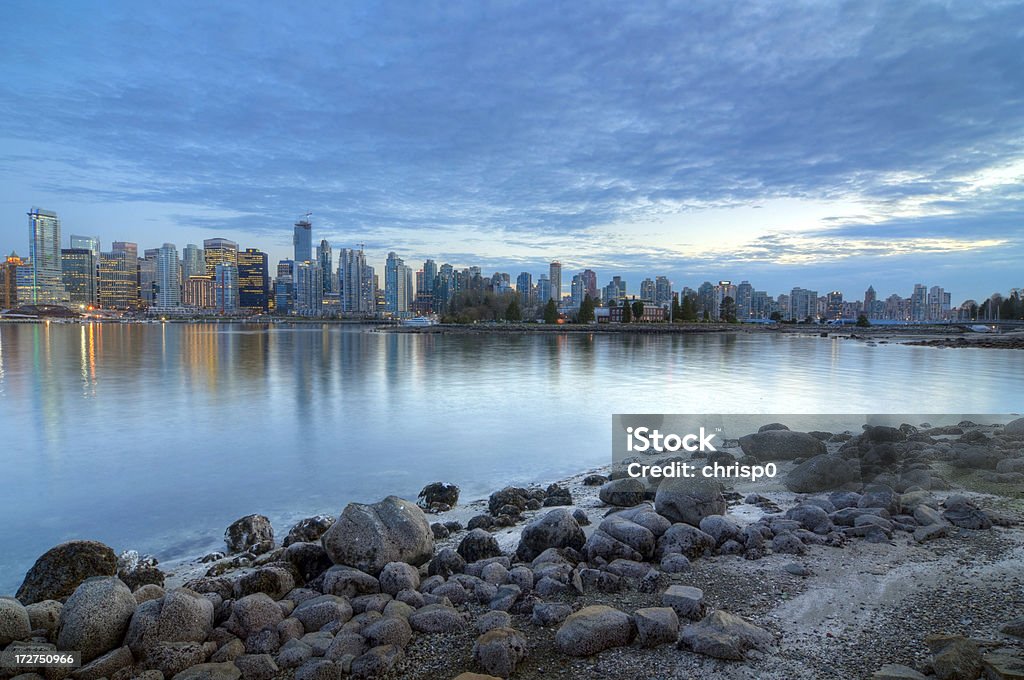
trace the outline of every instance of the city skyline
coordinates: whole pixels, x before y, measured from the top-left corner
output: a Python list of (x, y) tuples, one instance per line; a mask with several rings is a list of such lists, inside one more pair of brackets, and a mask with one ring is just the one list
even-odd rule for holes
[[(212, 235), (263, 248), (275, 263), (293, 252), (293, 223), (309, 210), (319, 238), (349, 249), (361, 242), (378, 272), (393, 248), (409, 263), (431, 259), (515, 274), (559, 259), (566, 271), (615, 271), (635, 286), (649, 271), (677, 281), (743, 277), (780, 291), (797, 282), (811, 288), (906, 290), (922, 272), (973, 299), (1020, 285), (1016, 256), (1024, 245), (1024, 82), (1024, 60), (1014, 28), (1024, 22), (1024, 6), (999, 4), (881, 3), (864, 12), (848, 4), (727, 6), (716, 4), (552, 7), (512, 5), (337, 7), (298, 13), (269, 4), (191, 12), (113, 3), (103, 12), (16, 2), (0, 9), (0, 63), (8, 76), (0, 87), (7, 126), (0, 138), (0, 246), (21, 253), (23, 205), (43, 205), (62, 214), (68, 232), (98, 235), (106, 243), (131, 235), (142, 245), (199, 243)], [(42, 24), (62, 50), (39, 52), (14, 32)], [(308, 49), (293, 49), (297, 33)]]

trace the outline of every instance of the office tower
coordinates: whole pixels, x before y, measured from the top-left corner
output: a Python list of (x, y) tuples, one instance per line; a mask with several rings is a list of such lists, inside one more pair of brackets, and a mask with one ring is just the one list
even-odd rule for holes
[(0, 266), (0, 310), (17, 307), (19, 303), (18, 280), (18, 269), (27, 266), (27, 261), (12, 252)]
[(550, 283), (550, 299), (554, 299), (557, 303), (561, 303), (562, 289), (562, 264), (558, 261), (552, 261), (549, 266), (549, 275), (548, 279)]
[(327, 240), (322, 240), (317, 249), (316, 257), (321, 268), (324, 293), (326, 294), (336, 292), (333, 285), (332, 250), (330, 245)]
[(339, 300), (341, 311), (348, 314), (367, 314), (373, 311), (374, 305), (372, 287), (372, 270), (367, 267), (363, 250), (344, 248), (339, 251), (338, 268), (337, 272)]
[(98, 263), (100, 252), (100, 242), (99, 237), (89, 236), (82, 236), (73, 234), (69, 237), (71, 249), (86, 249), (93, 253), (94, 262)]
[(948, 319), (951, 310), (950, 299), (950, 293), (946, 292), (941, 286), (932, 286), (929, 290), (927, 297), (927, 311), (926, 316), (927, 320), (938, 321)]
[(136, 306), (138, 300), (137, 249), (134, 244), (122, 242), (113, 242), (111, 252), (101, 254), (98, 272), (97, 295), (99, 306), (103, 308), (124, 310)]
[(290, 274), (276, 278), (274, 285), (275, 309), (275, 314), (284, 315), (290, 315), (293, 309), (293, 302), (295, 294), (292, 275)]
[(753, 296), (754, 290), (752, 286), (748, 281), (744, 280), (737, 286), (736, 293), (736, 315), (739, 320), (752, 318), (753, 314)]
[(276, 278), (289, 277), (293, 277), (295, 269), (293, 260), (285, 259), (278, 262), (276, 273)]
[(713, 298), (710, 313), (711, 318), (718, 319), (722, 319), (723, 317), (721, 310), (723, 300), (727, 297), (731, 298), (734, 306), (733, 311), (735, 314), (735, 302), (737, 294), (737, 286), (728, 281), (720, 281), (713, 289)]
[(311, 222), (307, 219), (298, 220), (294, 225), (293, 238), (293, 247), (294, 261), (297, 265), (303, 262), (312, 261), (312, 241)]
[(295, 283), (295, 313), (305, 316), (320, 316), (323, 306), (323, 293), (322, 270), (318, 262), (304, 261), (296, 264), (297, 277)]
[(146, 249), (144, 252), (144, 257), (138, 260), (139, 283), (140, 295), (140, 304), (144, 307), (150, 307), (156, 305), (157, 275), (157, 257), (159, 249)]
[(183, 301), (185, 305), (199, 309), (212, 309), (215, 305), (215, 300), (213, 282), (213, 278), (205, 275), (196, 275), (188, 278), (185, 282), (183, 288)]
[(213, 280), (214, 300), (216, 310), (221, 314), (229, 314), (238, 311), (238, 273), (237, 264), (228, 262), (219, 262), (215, 267)]
[(876, 292), (872, 285), (865, 291), (863, 305), (863, 313), (869, 318), (875, 318), (876, 312), (876, 305), (877, 297)]
[(191, 277), (207, 275), (204, 251), (194, 244), (187, 244), (182, 252), (181, 274), (183, 282), (187, 282)]
[(503, 295), (511, 291), (511, 284), (509, 275), (507, 273), (497, 272), (491, 276), (489, 283), (491, 291), (497, 295)]
[(586, 294), (584, 281), (581, 274), (575, 274), (571, 280), (570, 292), (571, 302), (571, 307), (577, 309), (581, 307)]
[(385, 310), (396, 316), (406, 315), (409, 311), (411, 302), (413, 298), (411, 269), (394, 252), (390, 252), (385, 265)]
[(68, 295), (64, 287), (62, 274), (61, 241), (61, 233), (60, 220), (55, 212), (33, 207), (27, 214), (29, 218), (30, 241), (29, 260), (31, 268), (30, 297), (27, 302), (34, 304), (67, 304)]
[(424, 285), (423, 292), (433, 296), (435, 282), (437, 277), (438, 269), (436, 262), (431, 259), (424, 260), (423, 269), (423, 275)]
[(640, 300), (653, 303), (655, 299), (655, 284), (653, 280), (649, 278), (645, 278), (641, 283), (640, 288)]
[(627, 295), (626, 282), (619, 276), (614, 276), (604, 288), (602, 294), (602, 298), (605, 305), (609, 304), (614, 300), (616, 301), (625, 298)]
[(585, 269), (581, 274), (584, 287), (584, 295), (589, 295), (594, 302), (596, 303), (599, 298), (599, 292), (596, 272), (590, 269)]
[(219, 264), (225, 264), (233, 266), (237, 266), (238, 243), (222, 238), (213, 238), (204, 240), (203, 254), (205, 265), (206, 275), (216, 277), (216, 266)]
[(91, 249), (85, 248), (71, 248), (61, 250), (62, 260), (62, 277), (64, 286), (69, 296), (69, 301), (72, 305), (91, 307), (97, 305), (97, 262)]
[(826, 319), (832, 320), (844, 318), (843, 309), (843, 294), (839, 291), (832, 291), (826, 294), (826, 300), (825, 313)]
[(770, 317), (772, 311), (769, 297), (765, 291), (758, 291), (754, 290), (752, 294), (751, 299), (751, 308), (749, 318), (760, 319), (766, 319)]
[(927, 317), (927, 289), (925, 285), (921, 284), (915, 284), (910, 303), (911, 309), (911, 318), (915, 321), (924, 321)]
[(521, 272), (518, 276), (516, 282), (516, 289), (519, 296), (519, 303), (522, 308), (527, 308), (532, 306), (533, 302), (533, 292), (532, 275), (528, 272)]
[(270, 283), (269, 278), (269, 259), (267, 254), (257, 249), (250, 248), (238, 253), (238, 275), (239, 305), (243, 310), (253, 312), (265, 312), (269, 310)]
[(180, 264), (176, 245), (169, 243), (165, 243), (157, 250), (156, 265), (156, 298), (155, 307), (162, 309), (174, 309), (181, 306)]
[(548, 300), (552, 299), (550, 279), (549, 279), (547, 274), (541, 274), (538, 280), (536, 290), (536, 299), (538, 304), (545, 306)]
[(803, 321), (809, 317), (812, 319), (817, 316), (817, 292), (812, 290), (804, 289), (798, 287), (792, 289), (789, 299), (789, 318), (796, 321)]

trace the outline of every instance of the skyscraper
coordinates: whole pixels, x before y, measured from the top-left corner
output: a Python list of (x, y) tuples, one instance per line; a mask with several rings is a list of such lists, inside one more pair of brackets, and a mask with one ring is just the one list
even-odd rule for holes
[(546, 305), (547, 301), (553, 299), (551, 293), (551, 284), (547, 274), (541, 274), (537, 282), (536, 289), (536, 301), (542, 306)]
[(375, 306), (373, 284), (373, 269), (366, 264), (363, 250), (343, 248), (339, 252), (338, 267), (337, 271), (338, 283), (339, 304), (342, 312), (348, 314), (368, 314), (375, 311)]
[(875, 318), (876, 314), (875, 308), (876, 308), (877, 295), (873, 286), (869, 285), (868, 289), (865, 291), (863, 305), (863, 313), (870, 319)]
[(924, 321), (927, 317), (927, 287), (923, 284), (915, 284), (911, 298), (911, 318), (915, 321)]
[(74, 305), (95, 306), (97, 302), (97, 262), (91, 249), (85, 248), (62, 249), (62, 275), (64, 287), (68, 294), (70, 303)]
[(516, 282), (516, 289), (519, 296), (519, 301), (522, 308), (532, 307), (534, 290), (533, 292), (532, 275), (528, 272), (521, 272), (518, 276)]
[(207, 276), (216, 276), (216, 266), (223, 263), (233, 266), (237, 266), (238, 243), (222, 238), (213, 238), (204, 240), (203, 254)]
[(174, 309), (181, 306), (180, 265), (176, 245), (169, 243), (165, 243), (157, 250), (156, 265), (156, 292), (155, 307), (162, 309)]
[(604, 304), (609, 305), (613, 300), (617, 301), (623, 299), (627, 296), (627, 291), (626, 282), (619, 276), (614, 276), (604, 288), (602, 297)]
[(293, 238), (294, 261), (297, 265), (303, 262), (312, 261), (312, 241), (311, 222), (307, 219), (298, 220), (294, 225)]
[(318, 262), (310, 261), (296, 263), (297, 278), (295, 284), (295, 313), (305, 316), (318, 316), (322, 313), (324, 295), (323, 291), (322, 270)]
[(584, 296), (589, 295), (595, 303), (599, 300), (599, 296), (597, 278), (596, 272), (590, 269), (585, 269), (581, 274), (584, 287)]
[(578, 309), (582, 306), (583, 301), (586, 295), (584, 280), (582, 274), (575, 274), (571, 281), (571, 303), (573, 308)]
[(100, 242), (99, 237), (91, 236), (82, 236), (72, 234), (70, 237), (70, 249), (86, 249), (91, 251), (94, 257), (94, 261), (98, 264), (100, 252)]
[(204, 252), (194, 244), (187, 244), (182, 252), (182, 262), (181, 266), (182, 270), (181, 274), (183, 282), (187, 282), (193, 276), (208, 275), (205, 263)]
[(230, 314), (238, 311), (238, 271), (236, 263), (226, 262), (221, 262), (215, 265), (213, 283), (215, 306), (219, 314)]
[(124, 310), (136, 306), (138, 300), (137, 247), (134, 243), (114, 242), (110, 252), (101, 254), (98, 275), (97, 294), (99, 307)]
[(436, 262), (431, 259), (426, 259), (423, 265), (423, 277), (424, 287), (422, 291), (416, 291), (419, 292), (424, 292), (432, 296), (433, 296), (435, 283), (437, 276), (438, 270)]
[(334, 274), (332, 267), (332, 250), (330, 245), (327, 240), (322, 240), (317, 249), (317, 260), (320, 265), (322, 273), (323, 290), (324, 294), (336, 292), (333, 284)]
[(156, 306), (157, 276), (157, 257), (159, 249), (145, 249), (143, 257), (138, 262), (140, 302), (143, 307)]
[(656, 289), (654, 281), (649, 278), (645, 278), (640, 285), (640, 300), (653, 303), (655, 300), (655, 295)]
[(796, 321), (803, 321), (809, 317), (813, 320), (817, 315), (817, 292), (812, 290), (804, 289), (798, 287), (791, 290), (789, 301), (790, 310), (789, 318)]
[(215, 307), (215, 299), (213, 289), (213, 278), (204, 274), (189, 277), (184, 283), (183, 290), (183, 304), (200, 309), (206, 309)]
[(394, 252), (390, 252), (385, 265), (385, 291), (386, 311), (396, 316), (408, 315), (413, 297), (411, 269)]
[(557, 305), (561, 303), (562, 289), (562, 264), (558, 261), (552, 261), (549, 266), (550, 298), (555, 300)]
[(27, 262), (13, 251), (4, 262), (0, 263), (0, 310), (16, 307), (19, 303), (18, 282), (18, 268), (26, 266)]
[(267, 254), (257, 249), (249, 248), (238, 254), (238, 271), (239, 305), (243, 310), (255, 312), (265, 312), (269, 310), (269, 259)]
[(736, 314), (738, 320), (748, 319), (753, 316), (753, 295), (754, 291), (753, 287), (748, 281), (744, 280), (737, 286), (736, 293)]
[(60, 220), (55, 212), (33, 207), (27, 214), (29, 218), (30, 240), (29, 260), (31, 265), (31, 304), (66, 304), (69, 299), (63, 283), (61, 249), (61, 233)]

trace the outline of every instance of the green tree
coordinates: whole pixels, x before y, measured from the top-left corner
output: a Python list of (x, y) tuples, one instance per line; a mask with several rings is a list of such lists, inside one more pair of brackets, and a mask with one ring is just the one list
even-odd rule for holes
[(728, 323), (736, 323), (737, 321), (735, 300), (730, 296), (725, 296), (721, 301), (719, 313), (720, 319)]
[(782, 314), (778, 311), (773, 311), (770, 316), (770, 320), (775, 322), (779, 322), (782, 321)]
[(545, 324), (553, 324), (557, 322), (558, 318), (558, 313), (557, 306), (554, 299), (549, 299), (544, 308), (543, 316)]
[(589, 294), (585, 296), (578, 313), (578, 321), (581, 323), (589, 323), (593, 322), (595, 318), (594, 303)]
[(687, 295), (683, 297), (682, 308), (682, 317), (685, 322), (696, 322), (698, 319), (696, 307), (692, 296)]
[(671, 316), (670, 318), (671, 322), (677, 322), (683, 320), (682, 309), (679, 302), (678, 297), (674, 297), (672, 301), (671, 310)]
[(857, 327), (862, 327), (862, 328), (871, 326), (870, 320), (868, 318), (865, 314), (860, 314), (857, 319), (856, 324)]
[(505, 319), (509, 321), (513, 321), (517, 322), (522, 320), (522, 314), (517, 297), (514, 297), (509, 303), (505, 311)]
[(632, 309), (629, 303), (623, 300), (622, 309), (622, 315), (621, 319), (622, 323), (631, 323), (633, 319), (632, 314)]
[(634, 300), (631, 305), (632, 309), (632, 315), (635, 321), (640, 321), (643, 316), (644, 312), (644, 302), (640, 300)]
[(709, 322), (710, 320), (710, 316), (709, 312), (706, 308), (703, 312), (703, 322)]

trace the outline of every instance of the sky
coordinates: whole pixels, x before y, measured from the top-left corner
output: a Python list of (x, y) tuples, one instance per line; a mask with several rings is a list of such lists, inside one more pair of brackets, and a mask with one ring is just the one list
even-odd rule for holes
[(879, 293), (909, 295), (915, 283), (945, 286), (955, 303), (1024, 285), (1024, 4), (1017, 2), (540, 2), (242, 3), (30, 2), (6, 0), (0, 11), (0, 250), (28, 253), (28, 208), (54, 209), (61, 216), (65, 241), (71, 233), (138, 242), (141, 249), (223, 236), (269, 252), (273, 262), (291, 255), (292, 223), (310, 211), (315, 242), (326, 238), (335, 249), (362, 243), (378, 268), (392, 249), (417, 270), (423, 259), (539, 277), (553, 258), (563, 262), (565, 291), (572, 274), (589, 266), (603, 286), (612, 275), (624, 275), (634, 293), (645, 276), (668, 275), (677, 288), (723, 279), (746, 280), (774, 295), (798, 286), (859, 298), (870, 283)]

